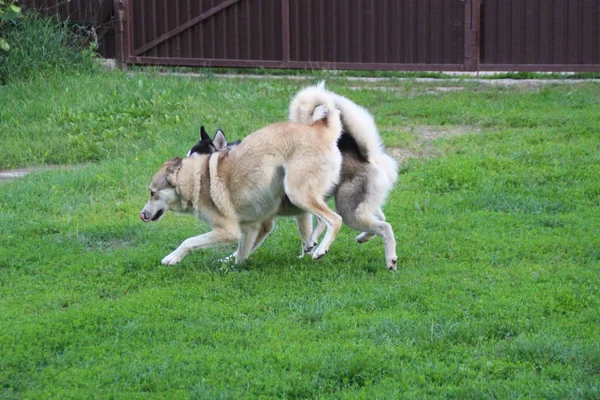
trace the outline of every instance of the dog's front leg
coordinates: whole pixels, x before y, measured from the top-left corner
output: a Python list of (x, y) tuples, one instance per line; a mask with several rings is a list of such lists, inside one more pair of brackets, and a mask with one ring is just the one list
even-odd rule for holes
[(186, 239), (177, 249), (162, 259), (162, 264), (167, 265), (174, 265), (181, 261), (189, 252), (197, 249), (235, 243), (239, 240), (239, 234), (234, 233), (223, 229), (219, 229), (197, 236)]
[(242, 228), (242, 233), (240, 239), (238, 243), (238, 248), (236, 252), (236, 259), (235, 263), (240, 264), (244, 262), (250, 253), (258, 237), (262, 227), (262, 224), (258, 223), (252, 224), (245, 224)]
[[(272, 231), (274, 224), (272, 219), (267, 221), (263, 222), (258, 234), (255, 240), (252, 248), (248, 254), (252, 254), (264, 241), (268, 235)], [(236, 252), (218, 261), (221, 262), (229, 262), (234, 259), (238, 258), (238, 252), (236, 249)]]

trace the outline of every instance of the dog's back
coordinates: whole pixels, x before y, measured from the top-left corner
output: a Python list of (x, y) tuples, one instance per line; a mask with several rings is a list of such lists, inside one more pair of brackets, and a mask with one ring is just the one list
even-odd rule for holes
[[(255, 203), (255, 197), (261, 198), (260, 192), (269, 197), (283, 197), (286, 184), (295, 187), (304, 186), (304, 182), (319, 180), (311, 185), (318, 191), (321, 186), (324, 192), (328, 192), (338, 181), (341, 164), (341, 156), (336, 146), (336, 135), (324, 121), (317, 121), (312, 125), (298, 124), (287, 122), (275, 123), (253, 133), (245, 138), (241, 143), (230, 150), (226, 150), (212, 156), (213, 158), (218, 157), (218, 164), (211, 162), (211, 167), (218, 169), (218, 173), (228, 177), (229, 190), (251, 186), (253, 190), (238, 193), (239, 206), (245, 207)], [(320, 171), (315, 175), (312, 171)]]

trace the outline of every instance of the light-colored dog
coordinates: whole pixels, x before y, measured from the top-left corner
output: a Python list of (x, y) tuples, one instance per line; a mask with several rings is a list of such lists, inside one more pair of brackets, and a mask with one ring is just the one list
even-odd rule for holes
[(242, 263), (253, 250), (260, 245), (272, 227), (272, 221), (276, 214), (285, 208), (284, 198), (294, 207), (313, 215), (326, 226), (326, 233), (321, 243), (311, 254), (315, 260), (326, 254), (341, 226), (341, 217), (328, 208), (324, 200), (338, 182), (341, 165), (341, 154), (336, 144), (341, 134), (341, 122), (339, 112), (331, 98), (323, 98), (323, 102), (312, 109), (310, 125), (287, 122), (272, 124), (246, 137), (243, 142), (230, 150), (226, 150), (207, 155), (194, 154), (184, 159), (178, 158), (167, 161), (153, 177), (149, 187), (150, 198), (139, 215), (144, 222), (160, 220), (166, 211), (192, 212), (212, 227), (211, 232), (185, 240), (178, 248), (162, 260), (162, 264), (173, 265), (179, 262), (187, 253), (200, 248), (237, 243), (236, 263)]
[[(355, 239), (360, 243), (365, 243), (378, 234), (383, 238), (387, 268), (394, 271), (397, 267), (396, 243), (392, 227), (385, 219), (382, 207), (397, 178), (397, 163), (385, 153), (375, 122), (370, 113), (347, 98), (328, 91), (322, 83), (306, 88), (298, 93), (291, 103), (289, 117), (291, 122), (309, 123), (311, 111), (325, 98), (333, 98), (337, 109), (341, 112), (343, 133), (338, 142), (343, 158), (339, 184), (334, 192), (336, 209), (348, 226), (362, 232)], [(320, 221), (310, 239), (318, 238), (325, 228)]]
[[(342, 112), (343, 132), (337, 143), (343, 158), (339, 183), (334, 192), (337, 210), (347, 225), (363, 232), (357, 236), (358, 243), (365, 243), (376, 235), (383, 237), (387, 266), (391, 270), (395, 270), (397, 262), (394, 233), (390, 224), (386, 222), (381, 208), (397, 178), (397, 166), (394, 160), (385, 153), (380, 137), (372, 116), (364, 109), (343, 96), (327, 91), (322, 83), (316, 86), (309, 87), (298, 93), (293, 100), (290, 107), (290, 120), (310, 124), (312, 111), (327, 98), (333, 98), (337, 108)], [(303, 252), (310, 252), (326, 226), (320, 222), (313, 231), (311, 216), (289, 203), (289, 199), (284, 198), (278, 216), (295, 216), (301, 237)], [(188, 153), (208, 154), (233, 147), (238, 143), (228, 143), (223, 132), (218, 130), (213, 141), (203, 129), (200, 140)], [(272, 229), (273, 221), (267, 221), (261, 231), (268, 233)], [(259, 246), (257, 241), (255, 248)]]

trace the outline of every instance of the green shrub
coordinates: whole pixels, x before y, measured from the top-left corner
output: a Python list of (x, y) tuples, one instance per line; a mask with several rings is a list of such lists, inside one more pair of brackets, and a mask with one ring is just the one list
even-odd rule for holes
[(88, 72), (97, 68), (93, 49), (84, 48), (84, 38), (75, 34), (65, 22), (61, 22), (57, 17), (45, 17), (33, 12), (27, 12), (19, 19), (1, 26), (3, 36), (10, 45), (10, 50), (0, 53), (0, 82), (7, 83), (13, 80), (29, 79), (37, 75), (61, 71), (75, 71)]
[(17, 0), (0, 0), (0, 58), (3, 52), (8, 52), (10, 49), (10, 45), (8, 41), (4, 38), (2, 33), (5, 27), (10, 24), (14, 24), (21, 16), (21, 8), (17, 4)]

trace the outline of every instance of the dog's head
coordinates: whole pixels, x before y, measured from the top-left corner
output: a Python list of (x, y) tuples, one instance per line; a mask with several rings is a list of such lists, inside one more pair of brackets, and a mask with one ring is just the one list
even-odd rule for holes
[(165, 213), (170, 209), (177, 209), (180, 202), (180, 197), (176, 189), (177, 179), (177, 175), (182, 164), (182, 158), (173, 158), (165, 163), (153, 177), (149, 187), (150, 197), (140, 214), (140, 218), (145, 222), (156, 221), (160, 220)]
[(224, 132), (220, 129), (217, 130), (213, 139), (212, 140), (205, 130), (204, 126), (201, 126), (201, 131), (200, 140), (188, 151), (187, 156), (189, 157), (195, 154), (210, 154), (227, 149), (230, 149), (234, 146), (240, 143), (240, 140), (232, 143), (228, 143), (225, 136)]

